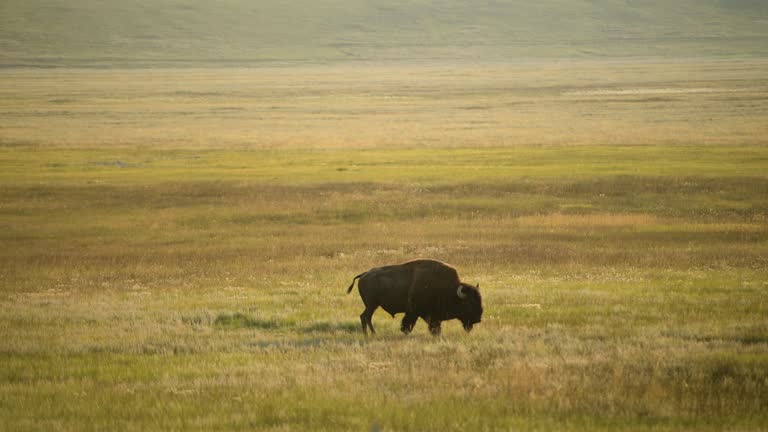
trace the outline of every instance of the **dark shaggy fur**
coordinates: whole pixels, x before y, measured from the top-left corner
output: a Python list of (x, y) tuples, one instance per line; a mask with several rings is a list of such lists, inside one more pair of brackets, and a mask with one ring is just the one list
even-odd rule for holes
[[(358, 287), (365, 309), (360, 316), (363, 331), (367, 334), (368, 329), (375, 334), (371, 319), (376, 309), (380, 307), (393, 316), (398, 313), (406, 313), (400, 325), (404, 334), (409, 334), (419, 317), (428, 323), (430, 332), (434, 335), (440, 335), (441, 321), (459, 319), (467, 331), (471, 330), (473, 325), (481, 321), (482, 311), (482, 300), (478, 287), (461, 282), (455, 269), (451, 266), (439, 261), (422, 259), (410, 261), (400, 264), (373, 268), (354, 277), (347, 294), (353, 289), (355, 280), (359, 278)], [(461, 286), (461, 297), (458, 293)]]

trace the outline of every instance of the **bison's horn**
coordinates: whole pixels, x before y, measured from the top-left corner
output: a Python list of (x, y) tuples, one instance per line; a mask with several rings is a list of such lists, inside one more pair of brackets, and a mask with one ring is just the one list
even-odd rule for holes
[(464, 293), (461, 285), (459, 285), (457, 291), (457, 296), (461, 299), (466, 299), (466, 294)]

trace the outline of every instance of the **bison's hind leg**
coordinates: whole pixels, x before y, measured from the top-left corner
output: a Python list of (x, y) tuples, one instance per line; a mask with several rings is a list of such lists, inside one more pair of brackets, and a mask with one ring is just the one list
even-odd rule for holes
[(374, 313), (378, 306), (370, 307), (366, 306), (366, 309), (362, 312), (360, 316), (362, 328), (363, 332), (367, 335), (367, 329), (371, 329), (370, 330), (372, 334), (377, 334), (372, 324), (372, 317)]

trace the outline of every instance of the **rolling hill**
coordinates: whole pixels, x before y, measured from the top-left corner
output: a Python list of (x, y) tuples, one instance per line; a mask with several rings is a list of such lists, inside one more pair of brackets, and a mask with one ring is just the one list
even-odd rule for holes
[(0, 3), (0, 66), (78, 66), (244, 64), (259, 62), (327, 62), (343, 60), (443, 61), (494, 61), (533, 58), (696, 57), (751, 57), (768, 55), (768, 3), (761, 0), (401, 0), (372, 1), (334, 0), (256, 0), (33, 0), (5, 0)]

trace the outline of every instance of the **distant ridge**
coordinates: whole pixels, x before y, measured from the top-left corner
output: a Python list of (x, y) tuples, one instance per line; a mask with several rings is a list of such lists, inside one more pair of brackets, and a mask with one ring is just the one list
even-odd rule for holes
[(544, 58), (705, 57), (758, 57), (768, 55), (768, 2), (761, 0), (402, 0), (371, 1), (341, 0), (3, 0), (0, 4), (0, 66), (131, 66), (240, 65), (265, 62), (404, 61), (503, 61)]

